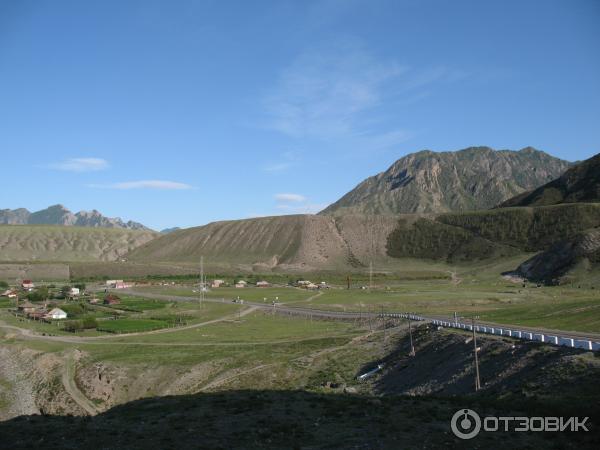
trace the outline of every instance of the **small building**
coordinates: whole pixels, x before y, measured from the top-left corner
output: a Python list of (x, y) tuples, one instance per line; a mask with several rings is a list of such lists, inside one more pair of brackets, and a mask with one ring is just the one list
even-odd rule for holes
[(103, 302), (106, 305), (111, 305), (120, 304), (121, 302), (121, 298), (116, 295), (112, 294), (108, 294), (105, 298)]
[(213, 288), (218, 288), (225, 284), (225, 282), (224, 280), (216, 279), (212, 281), (211, 286)]
[(59, 308), (55, 308), (48, 312), (45, 316), (46, 319), (57, 320), (66, 319), (67, 317), (67, 313), (61, 309)]
[(30, 280), (26, 279), (28, 280), (22, 280), (21, 287), (24, 289), (32, 289), (35, 287), (34, 283)]
[(313, 283), (310, 283), (304, 286), (305, 288), (310, 290), (319, 289), (319, 286)]
[(307, 280), (300, 280), (297, 282), (297, 286), (302, 287), (304, 287), (310, 284), (312, 284), (312, 282)]
[(75, 287), (71, 287), (68, 293), (68, 295), (72, 297), (77, 296), (79, 296), (80, 292), (80, 289)]
[(270, 285), (270, 283), (266, 281), (262, 280), (263, 281), (258, 281), (256, 284), (257, 287), (269, 287)]
[(41, 320), (45, 319), (47, 314), (47, 310), (43, 309), (37, 309), (33, 311), (25, 314), (31, 319), (36, 320)]
[(113, 287), (117, 289), (127, 289), (133, 287), (133, 283), (129, 283), (121, 281), (120, 281), (116, 283), (115, 283)]
[(25, 313), (25, 314), (34, 312), (37, 308), (36, 305), (33, 304), (28, 301), (23, 301), (25, 302), (20, 303), (17, 308), (20, 312)]
[(9, 289), (9, 290), (4, 291), (0, 296), (5, 297), (12, 298), (16, 298), (17, 296), (17, 292)]
[(124, 281), (122, 280), (106, 280), (105, 284), (107, 287), (111, 287), (111, 288), (118, 283), (122, 283)]
[(237, 282), (236, 281), (235, 286), (237, 288), (245, 288), (247, 286), (247, 282), (243, 280), (241, 280)]

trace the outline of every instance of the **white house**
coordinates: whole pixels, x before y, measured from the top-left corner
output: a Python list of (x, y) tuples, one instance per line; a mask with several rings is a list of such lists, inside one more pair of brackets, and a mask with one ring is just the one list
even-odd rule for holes
[(239, 280), (235, 285), (236, 288), (245, 288), (247, 286), (247, 282), (243, 280)]
[(216, 279), (212, 281), (211, 286), (213, 288), (218, 288), (226, 282), (224, 280)]
[(117, 289), (127, 289), (133, 287), (133, 283), (128, 283), (121, 281), (119, 282), (117, 282), (113, 287)]
[(61, 309), (59, 308), (55, 308), (45, 315), (46, 318), (55, 320), (62, 319), (66, 319), (67, 317), (67, 313)]
[(80, 293), (80, 289), (75, 287), (71, 287), (69, 291), (69, 295), (72, 296), (78, 296)]
[(270, 285), (270, 283), (266, 281), (262, 280), (264, 281), (258, 281), (256, 284), (257, 287), (269, 287)]

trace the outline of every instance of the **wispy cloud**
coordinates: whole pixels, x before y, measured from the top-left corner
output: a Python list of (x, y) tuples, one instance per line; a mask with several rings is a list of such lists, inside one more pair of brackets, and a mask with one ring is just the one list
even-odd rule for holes
[(280, 201), (295, 202), (304, 202), (307, 200), (305, 196), (299, 194), (289, 193), (279, 193), (274, 196), (276, 200)]
[(420, 92), (442, 81), (453, 82), (467, 75), (462, 72), (441, 66), (428, 69), (418, 70), (391, 60), (387, 61), (379, 60), (357, 41), (334, 44), (302, 53), (281, 72), (275, 86), (264, 98), (263, 102), (267, 117), (266, 126), (287, 135), (298, 138), (315, 138), (323, 140), (352, 139), (358, 144), (371, 147), (395, 145), (410, 138), (413, 134), (400, 125), (384, 123), (391, 113), (383, 107), (390, 105), (399, 108), (405, 98), (417, 98)]
[(107, 184), (91, 184), (87, 187), (106, 189), (128, 190), (133, 189), (144, 189), (167, 190), (184, 190), (193, 189), (193, 186), (185, 183), (163, 180), (140, 180), (138, 181), (130, 181)]
[(101, 158), (89, 157), (83, 158), (70, 158), (61, 162), (49, 164), (47, 167), (51, 169), (74, 172), (82, 172), (97, 171), (107, 169), (109, 166), (109, 162)]
[(273, 173), (282, 172), (286, 171), (298, 163), (298, 156), (296, 151), (287, 151), (280, 154), (278, 158), (265, 164), (262, 168), (265, 172)]
[(287, 214), (313, 214), (318, 212), (325, 208), (328, 204), (315, 203), (309, 200), (306, 196), (292, 193), (283, 193), (281, 194), (276, 194), (274, 197), (277, 201), (275, 208), (282, 213)]
[(328, 204), (322, 204), (306, 202), (307, 203), (291, 205), (287, 204), (280, 204), (275, 207), (282, 212), (288, 214), (315, 214), (324, 209)]

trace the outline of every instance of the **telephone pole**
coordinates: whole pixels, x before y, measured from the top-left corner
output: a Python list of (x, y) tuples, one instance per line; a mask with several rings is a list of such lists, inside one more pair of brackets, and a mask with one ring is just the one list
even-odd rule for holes
[(371, 260), (370, 262), (369, 279), (369, 289), (372, 290), (373, 286), (373, 264)]
[(205, 280), (203, 264), (203, 256), (201, 256), (200, 263), (200, 284), (199, 288), (200, 292), (199, 298), (200, 304), (200, 308), (202, 308), (204, 299), (205, 291), (205, 284), (206, 286)]
[(415, 351), (413, 343), (412, 328), (410, 314), (407, 315), (409, 327), (410, 348), (410, 351), (409, 356), (415, 356)]
[(479, 317), (473, 317), (472, 320), (472, 328), (474, 348), (474, 353), (475, 375), (475, 391), (481, 390), (480, 379), (478, 361), (478, 351), (476, 338), (475, 325), (475, 319)]

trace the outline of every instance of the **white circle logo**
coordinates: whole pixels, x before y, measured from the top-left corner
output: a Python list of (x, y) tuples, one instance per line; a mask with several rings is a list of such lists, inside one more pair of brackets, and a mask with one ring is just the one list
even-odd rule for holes
[(468, 440), (477, 436), (481, 428), (481, 420), (479, 415), (475, 411), (468, 409), (461, 409), (454, 414), (451, 420), (451, 427), (453, 432), (458, 438)]

